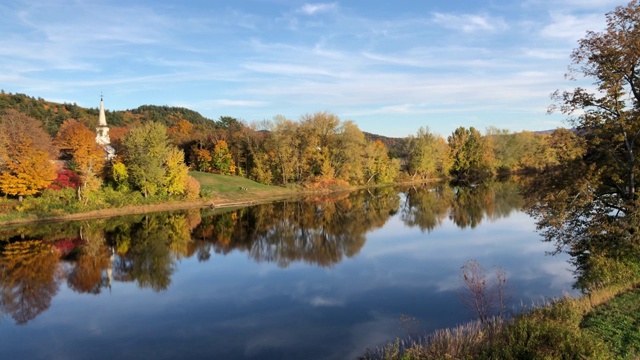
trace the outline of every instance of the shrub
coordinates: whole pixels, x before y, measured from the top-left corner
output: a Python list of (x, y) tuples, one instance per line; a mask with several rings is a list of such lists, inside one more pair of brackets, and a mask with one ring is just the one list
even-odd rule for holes
[(185, 198), (190, 199), (196, 199), (200, 197), (201, 187), (200, 182), (199, 182), (194, 178), (192, 176), (188, 176), (187, 179), (185, 189)]

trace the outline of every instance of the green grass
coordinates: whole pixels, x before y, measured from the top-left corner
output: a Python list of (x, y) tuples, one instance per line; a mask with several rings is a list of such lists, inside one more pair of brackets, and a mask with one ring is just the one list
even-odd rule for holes
[(287, 188), (261, 184), (243, 177), (222, 175), (202, 172), (191, 171), (189, 174), (201, 183), (201, 197), (217, 200), (237, 202), (252, 201), (258, 201), (265, 198), (291, 196), (295, 196), (297, 191)]
[(636, 288), (620, 295), (608, 302), (599, 306), (593, 311), (586, 316), (581, 325), (585, 331), (590, 332), (607, 343), (618, 358), (625, 359), (636, 359), (640, 357), (640, 288)]

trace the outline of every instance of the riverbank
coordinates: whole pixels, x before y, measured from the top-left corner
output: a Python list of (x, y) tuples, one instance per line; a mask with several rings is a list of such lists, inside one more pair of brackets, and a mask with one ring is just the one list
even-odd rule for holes
[(442, 329), (415, 339), (397, 340), (384, 347), (368, 352), (359, 359), (401, 360), (420, 359), (540, 359), (637, 359), (640, 355), (640, 307), (640, 284), (636, 282), (632, 284), (613, 286), (598, 290), (578, 298), (567, 297), (529, 308), (523, 308), (520, 314), (507, 319), (497, 317), (486, 323), (473, 322), (449, 329)]
[(348, 192), (364, 188), (372, 188), (384, 186), (408, 186), (433, 182), (437, 180), (395, 183), (381, 185), (353, 186), (344, 183), (310, 183), (305, 186), (293, 185), (286, 187), (261, 184), (243, 177), (222, 175), (193, 171), (189, 173), (201, 184), (201, 198), (189, 200), (185, 199), (167, 199), (143, 200), (139, 195), (128, 198), (126, 194), (120, 194), (121, 198), (116, 201), (103, 201), (101, 205), (83, 206), (75, 199), (72, 191), (60, 196), (51, 191), (45, 195), (25, 199), (22, 205), (16, 200), (0, 199), (0, 226), (21, 225), (31, 223), (39, 223), (69, 221), (158, 212), (190, 209), (195, 208), (227, 208), (247, 206), (281, 200), (334, 193)]
[[(37, 199), (25, 199), (26, 204), (21, 204), (16, 201), (11, 202), (4, 200), (3, 211), (0, 211), (0, 226), (21, 225), (31, 223), (41, 223), (92, 219), (157, 212), (181, 210), (196, 208), (228, 208), (245, 206), (303, 196), (305, 192), (295, 189), (264, 185), (244, 178), (194, 172), (195, 177), (201, 182), (201, 190), (205, 197), (190, 200), (186, 199), (159, 199), (155, 202), (118, 206), (110, 206), (106, 204), (103, 208), (94, 209), (63, 207), (59, 207), (47, 200), (42, 200), (41, 210)], [(23, 208), (34, 208), (34, 211), (16, 210)], [(63, 202), (67, 200), (61, 197), (58, 201)]]
[[(322, 194), (353, 191), (359, 187), (344, 185), (328, 187), (310, 187), (296, 186), (284, 187), (261, 184), (242, 177), (221, 175), (201, 172), (191, 172), (189, 173), (201, 183), (201, 198), (189, 200), (185, 199), (167, 199), (145, 200), (139, 197), (132, 196), (130, 200), (126, 198), (120, 200), (121, 205), (112, 205), (106, 200), (101, 206), (85, 207), (73, 199), (73, 191), (64, 195), (58, 195), (51, 192), (38, 198), (27, 198), (22, 205), (16, 200), (0, 199), (0, 226), (21, 225), (31, 223), (42, 223), (80, 220), (157, 212), (180, 210), (195, 208), (228, 208), (239, 207), (288, 199), (293, 199)], [(68, 206), (72, 201), (74, 206)], [(135, 203), (142, 201), (147, 203)]]

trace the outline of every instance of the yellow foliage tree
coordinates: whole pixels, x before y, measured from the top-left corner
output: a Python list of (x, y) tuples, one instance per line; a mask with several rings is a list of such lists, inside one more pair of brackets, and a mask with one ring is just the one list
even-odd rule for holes
[(216, 143), (212, 155), (212, 162), (214, 170), (220, 174), (229, 175), (235, 174), (236, 166), (231, 154), (229, 150), (227, 142), (225, 140), (221, 140)]
[(42, 128), (39, 121), (9, 108), (0, 117), (0, 144), (1, 148), (0, 153), (0, 189), (5, 195), (18, 196), (21, 201), (22, 197), (36, 194), (49, 185), (56, 177), (55, 165), (51, 160), (55, 158), (56, 151), (49, 136)]
[(56, 177), (55, 165), (50, 161), (47, 153), (29, 146), (29, 141), (25, 144), (15, 144), (12, 151), (9, 151), (9, 160), (4, 165), (4, 170), (0, 175), (0, 189), (4, 193), (13, 196), (18, 196), (21, 202), (23, 196), (35, 195), (50, 184)]
[(188, 174), (188, 168), (184, 163), (184, 152), (173, 146), (168, 152), (165, 162), (165, 166), (166, 170), (164, 183), (166, 192), (170, 195), (184, 195), (186, 186)]

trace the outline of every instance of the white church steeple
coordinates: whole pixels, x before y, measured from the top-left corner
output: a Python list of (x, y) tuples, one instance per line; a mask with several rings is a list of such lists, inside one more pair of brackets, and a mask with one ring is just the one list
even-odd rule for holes
[(102, 147), (105, 152), (105, 156), (107, 160), (112, 160), (116, 156), (114, 148), (110, 145), (109, 128), (107, 124), (106, 119), (103, 99), (101, 94), (98, 124), (96, 128), (96, 143)]
[(109, 132), (109, 128), (107, 124), (106, 119), (103, 100), (101, 95), (99, 114), (98, 125), (96, 129), (96, 141), (99, 145), (104, 146), (110, 144)]

